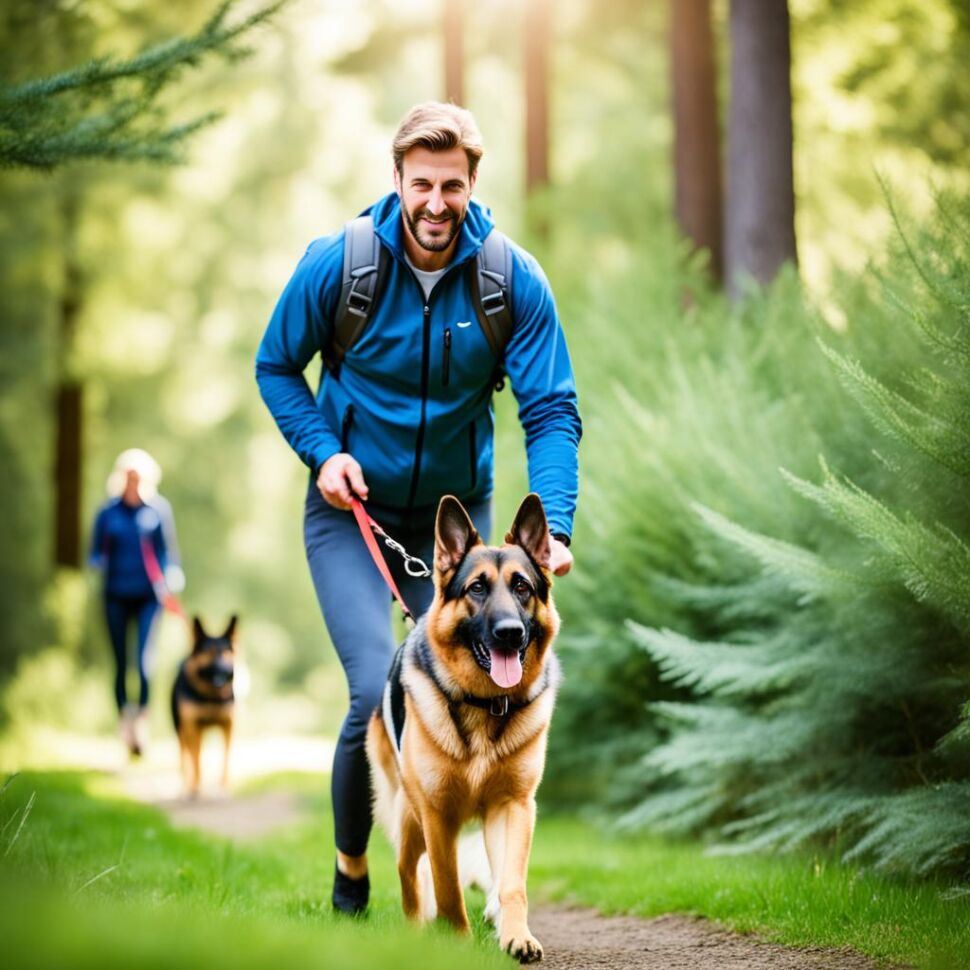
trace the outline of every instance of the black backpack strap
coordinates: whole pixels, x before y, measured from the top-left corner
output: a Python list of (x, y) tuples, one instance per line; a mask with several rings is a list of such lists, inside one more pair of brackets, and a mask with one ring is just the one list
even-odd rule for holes
[(341, 291), (333, 323), (333, 337), (331, 346), (323, 349), (324, 364), (334, 376), (338, 376), (340, 366), (346, 354), (363, 332), (378, 303), (389, 269), (389, 255), (375, 234), (372, 216), (360, 216), (348, 222), (345, 229), (343, 268)]
[(478, 320), (496, 360), (495, 384), (499, 391), (504, 385), (504, 351), (511, 337), (514, 324), (512, 315), (510, 290), (511, 278), (511, 250), (506, 236), (494, 228), (486, 237), (482, 247), (469, 269), (469, 284)]

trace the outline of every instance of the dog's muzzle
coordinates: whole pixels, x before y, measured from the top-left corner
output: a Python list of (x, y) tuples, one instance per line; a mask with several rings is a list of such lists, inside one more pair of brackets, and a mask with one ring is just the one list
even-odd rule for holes
[(217, 688), (221, 688), (232, 682), (234, 678), (234, 669), (231, 665), (215, 663), (199, 671), (199, 676), (207, 681)]

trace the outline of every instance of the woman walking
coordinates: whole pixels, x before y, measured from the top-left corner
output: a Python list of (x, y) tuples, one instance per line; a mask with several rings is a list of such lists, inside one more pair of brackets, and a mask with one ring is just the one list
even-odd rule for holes
[[(184, 586), (184, 576), (181, 570), (171, 506), (157, 491), (162, 472), (157, 462), (142, 449), (128, 449), (120, 454), (107, 481), (108, 501), (98, 510), (94, 525), (89, 563), (102, 571), (104, 579), (104, 604), (107, 627), (115, 661), (114, 687), (122, 737), (132, 756), (139, 756), (145, 748), (154, 627), (165, 590), (159, 588), (158, 576), (163, 576), (167, 590), (177, 594)], [(127, 695), (128, 631), (133, 624), (137, 630), (138, 704), (129, 706)]]

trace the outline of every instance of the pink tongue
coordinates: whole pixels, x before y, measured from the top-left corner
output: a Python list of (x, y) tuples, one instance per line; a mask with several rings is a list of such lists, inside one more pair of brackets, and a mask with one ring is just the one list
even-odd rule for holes
[(504, 688), (511, 688), (519, 683), (523, 673), (521, 663), (518, 652), (510, 653), (500, 652), (494, 649), (490, 650), (491, 662), (490, 676), (497, 685)]

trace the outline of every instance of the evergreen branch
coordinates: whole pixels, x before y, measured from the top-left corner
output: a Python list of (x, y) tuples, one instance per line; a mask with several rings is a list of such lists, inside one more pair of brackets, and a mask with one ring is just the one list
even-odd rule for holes
[(970, 361), (970, 336), (965, 336), (962, 328), (953, 333), (948, 333), (931, 322), (927, 314), (906, 302), (888, 285), (885, 289), (886, 298), (891, 302), (905, 315), (915, 323), (932, 347), (941, 352), (944, 357), (954, 357), (961, 361)]
[[(251, 52), (238, 44), (238, 39), (276, 14), (290, 0), (274, 0), (237, 23), (227, 23), (228, 16), (239, 0), (226, 0), (196, 34), (159, 43), (126, 60), (99, 58), (51, 77), (35, 79), (16, 86), (0, 87), (0, 167), (29, 167), (49, 169), (69, 159), (98, 158), (113, 160), (145, 159), (169, 164), (181, 160), (175, 148), (219, 116), (213, 112), (179, 124), (146, 124), (135, 130), (153, 111), (164, 118), (164, 113), (154, 107), (158, 97), (183, 71), (196, 67), (213, 53), (235, 62)], [(101, 103), (102, 109), (93, 115), (90, 106)]]
[(954, 420), (947, 422), (940, 419), (938, 410), (936, 415), (929, 413), (869, 375), (858, 362), (846, 358), (820, 340), (819, 345), (825, 355), (833, 364), (844, 386), (865, 411), (876, 426), (895, 439), (905, 442), (960, 478), (970, 478), (970, 441), (958, 411), (944, 412)]
[(929, 601), (964, 620), (970, 617), (970, 546), (953, 532), (940, 526), (935, 532), (910, 518), (905, 521), (896, 516), (888, 507), (850, 481), (839, 482), (823, 462), (824, 483), (818, 486), (783, 472), (792, 488), (842, 521), (859, 537), (876, 543), (895, 565), (904, 585), (921, 601)]
[[(83, 119), (70, 130), (45, 137), (36, 137), (26, 141), (0, 135), (0, 167), (20, 166), (46, 169), (51, 168), (68, 157), (75, 159), (102, 159), (124, 161), (146, 160), (163, 164), (175, 164), (182, 160), (176, 149), (194, 133), (220, 119), (222, 113), (212, 112), (185, 123), (161, 130), (151, 130), (139, 135), (122, 138), (113, 134), (123, 126), (116, 123), (116, 119)], [(112, 133), (112, 137), (105, 137), (107, 133)]]
[(965, 875), (970, 855), (970, 782), (951, 782), (940, 785), (920, 787), (893, 795), (868, 799), (865, 812), (868, 831), (843, 857), (848, 861), (875, 855), (877, 867), (887, 869), (902, 865), (920, 875), (944, 868), (963, 869)]
[(668, 629), (658, 630), (627, 620), (627, 627), (636, 642), (650, 653), (665, 679), (677, 686), (690, 688), (699, 693), (726, 697), (737, 696), (753, 697), (757, 694), (786, 689), (805, 676), (814, 663), (813, 658), (806, 652), (789, 655), (790, 638), (784, 628), (774, 636), (756, 645), (697, 641)]
[(690, 506), (700, 517), (710, 531), (753, 556), (765, 570), (774, 570), (786, 577), (794, 589), (801, 593), (804, 598), (835, 594), (861, 584), (858, 576), (829, 566), (816, 554), (804, 548), (751, 531), (729, 520), (713, 510), (695, 502)]
[(883, 194), (895, 230), (904, 248), (909, 262), (929, 291), (939, 302), (965, 314), (970, 308), (965, 300), (953, 299), (945, 289), (941, 290), (939, 283), (931, 278), (928, 271), (922, 261), (918, 259), (907, 235), (903, 229), (900, 218), (887, 183), (881, 174), (877, 172), (876, 176)]
[(225, 0), (216, 12), (196, 34), (186, 38), (175, 38), (157, 44), (127, 60), (113, 60), (107, 57), (98, 58), (59, 74), (0, 89), (0, 100), (13, 104), (30, 103), (70, 91), (86, 89), (100, 85), (110, 85), (119, 80), (149, 76), (168, 76), (182, 68), (198, 66), (202, 55), (216, 52), (231, 56), (231, 42), (252, 28), (268, 20), (290, 0), (276, 0), (232, 27), (223, 26), (226, 16), (239, 0)]

